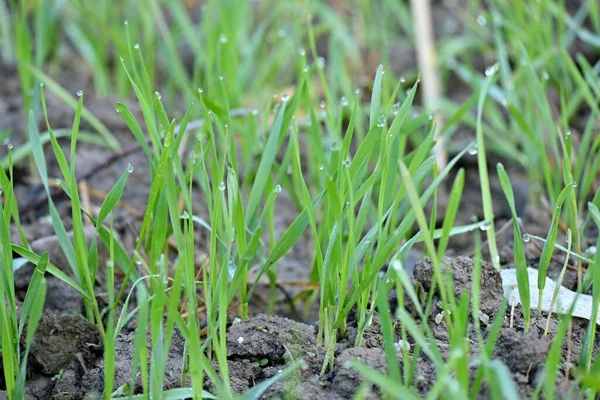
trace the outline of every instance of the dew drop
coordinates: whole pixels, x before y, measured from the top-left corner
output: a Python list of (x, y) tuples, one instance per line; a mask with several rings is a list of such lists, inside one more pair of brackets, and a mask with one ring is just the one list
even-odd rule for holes
[(490, 229), (491, 225), (491, 223), (487, 221), (485, 222), (480, 226), (480, 230), (483, 231), (488, 231)]
[(258, 114), (258, 109), (254, 108), (251, 113), (253, 114), (251, 115), (257, 116)]
[(156, 90), (155, 95), (160, 101), (162, 99), (162, 95), (157, 91)]
[(277, 184), (274, 188), (274, 192), (277, 193), (281, 193), (282, 189), (281, 185)]
[(470, 147), (468, 150), (468, 154), (471, 155), (477, 155), (478, 151), (478, 146), (479, 145), (475, 144), (471, 146)]
[(481, 14), (477, 16), (477, 21), (480, 26), (484, 26), (488, 23), (487, 22), (486, 18), (482, 15)]
[(577, 182), (575, 181), (572, 182), (572, 187), (575, 188), (578, 186)]
[(225, 191), (226, 186), (224, 181), (221, 181), (218, 187), (219, 190), (221, 191)]
[(354, 93), (357, 95), (361, 94), (360, 93), (360, 89), (356, 88), (358, 89), (355, 89)]
[(485, 75), (489, 77), (494, 75), (497, 71), (498, 70), (498, 66), (499, 65), (495, 64), (485, 69)]
[(407, 80), (403, 77), (400, 77), (399, 81), (401, 82), (399, 83), (405, 83), (406, 81)]
[(83, 95), (83, 90), (78, 90), (77, 92), (77, 96), (80, 97)]
[(219, 80), (223, 81), (224, 79), (224, 77), (223, 76), (219, 76)]
[(382, 115), (378, 118), (377, 123), (378, 121), (377, 125), (378, 127), (383, 128), (385, 125), (387, 121), (387, 117), (384, 115)]
[(129, 173), (133, 173), (134, 169), (134, 166), (132, 164), (128, 164), (127, 171)]
[(136, 50), (140, 48), (140, 47), (139, 43), (135, 43), (134, 45), (134, 49), (136, 49)]
[(197, 90), (199, 94), (202, 94), (204, 92), (203, 89), (204, 88), (198, 88)]
[(308, 66), (304, 66), (303, 68), (303, 72), (308, 72), (309, 71), (309, 67)]
[(346, 97), (344, 96), (342, 96), (340, 100), (340, 103), (342, 107), (344, 107), (348, 106), (348, 101)]
[(60, 179), (56, 179), (55, 182), (56, 185), (61, 186), (63, 183), (64, 182)]
[(566, 132), (566, 136), (569, 137), (567, 136), (571, 136), (571, 131), (569, 128)]
[(331, 151), (338, 151), (340, 148), (340, 146), (338, 142), (337, 141), (333, 141), (331, 145)]
[(318, 170), (322, 170), (320, 171), (324, 170), (324, 165), (322, 164), (320, 164), (318, 168), (320, 169)]
[(39, 85), (40, 87), (44, 87), (44, 83), (42, 82), (40, 82)]
[(350, 168), (351, 164), (351, 161), (348, 157), (344, 162), (344, 167), (346, 168)]
[(12, 150), (13, 149), (13, 145), (12, 143), (8, 143), (7, 145), (6, 143), (6, 147), (8, 151)]
[(124, 23), (124, 25), (128, 25), (128, 20), (125, 20)]
[(291, 175), (292, 173), (292, 166), (290, 165), (288, 165), (286, 169), (286, 173), (287, 175)]
[(319, 69), (323, 70), (325, 68), (326, 62), (324, 58), (323, 57), (319, 57), (317, 60), (317, 65)]
[(298, 51), (299, 55), (303, 57), (306, 55), (306, 52), (304, 48), (300, 48)]
[(524, 242), (528, 242), (532, 239), (531, 238), (530, 234), (524, 234), (522, 238)]
[(320, 103), (320, 108), (324, 109), (326, 105), (325, 101), (323, 99)]
[(226, 35), (222, 33), (219, 38), (220, 43), (224, 44), (228, 42), (228, 39)]
[(547, 71), (543, 71), (543, 74), (542, 75), (544, 80), (547, 80), (545, 81), (549, 80), (549, 75)]
[(290, 95), (289, 94), (285, 94), (281, 96), (281, 99), (283, 103), (287, 103), (289, 101), (290, 97)]

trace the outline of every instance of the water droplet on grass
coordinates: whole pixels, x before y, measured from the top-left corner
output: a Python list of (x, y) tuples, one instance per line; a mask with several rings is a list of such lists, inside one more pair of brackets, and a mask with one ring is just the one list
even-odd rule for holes
[(498, 68), (498, 66), (499, 65), (495, 64), (485, 69), (485, 75), (489, 77), (493, 75), (497, 72)]
[(221, 34), (219, 38), (220, 43), (224, 44), (228, 42), (228, 39), (226, 35), (225, 34)]
[(204, 92), (202, 88), (198, 88), (197, 90), (199, 94), (202, 94)]
[(135, 43), (134, 45), (134, 49), (138, 50), (140, 48), (140, 44), (139, 43)]
[(289, 101), (290, 97), (290, 95), (289, 94), (285, 94), (281, 96), (281, 99), (283, 103), (287, 103)]
[(127, 171), (129, 173), (133, 173), (134, 169), (134, 166), (132, 164), (128, 164)]
[(477, 21), (480, 26), (484, 26), (488, 23), (487, 22), (486, 18), (482, 15), (481, 14), (477, 16)]
[(226, 187), (226, 185), (224, 181), (221, 181), (218, 187), (219, 190), (221, 191), (225, 191)]
[(530, 234), (524, 234), (522, 238), (524, 242), (528, 242), (532, 239), (531, 238)]
[(407, 80), (403, 77), (400, 77), (400, 83), (405, 83), (406, 81)]
[(300, 48), (298, 51), (299, 55), (303, 57), (306, 55), (306, 52), (304, 48)]
[(572, 184), (573, 188), (577, 188), (578, 185), (576, 181), (573, 181)]
[(319, 57), (317, 60), (317, 65), (319, 69), (323, 70), (325, 68), (326, 62), (324, 58), (323, 57)]
[(477, 155), (478, 151), (478, 146), (477, 144), (473, 144), (467, 151), (469, 155)]
[(83, 90), (78, 90), (77, 92), (77, 96), (80, 97), (83, 95)]
[(13, 149), (13, 144), (11, 143), (7, 143), (6, 146), (7, 150), (9, 151)]
[(488, 221), (486, 221), (480, 226), (480, 230), (483, 231), (488, 231), (490, 229), (491, 225), (492, 224)]
[(282, 189), (281, 185), (277, 184), (274, 188), (274, 192), (277, 193), (281, 193)]
[(319, 170), (323, 171), (324, 169), (324, 165), (322, 164), (320, 164), (318, 168), (319, 168)]
[(348, 106), (348, 101), (346, 97), (344, 96), (342, 96), (340, 100), (340, 103), (342, 107), (344, 107)]

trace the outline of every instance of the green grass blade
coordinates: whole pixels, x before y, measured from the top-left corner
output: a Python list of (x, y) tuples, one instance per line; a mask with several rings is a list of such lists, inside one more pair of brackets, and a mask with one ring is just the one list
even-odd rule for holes
[(483, 107), (487, 95), (491, 87), (495, 80), (495, 76), (498, 69), (497, 64), (486, 70), (486, 78), (481, 88), (477, 108), (477, 123), (476, 130), (478, 154), (477, 155), (484, 214), (484, 218), (490, 222), (490, 227), (486, 231), (491, 259), (493, 266), (498, 270), (500, 269), (498, 252), (495, 238), (494, 217), (487, 165), (487, 161), (482, 122)]
[(529, 331), (530, 319), (530, 305), (529, 278), (521, 231), (515, 205), (513, 189), (509, 178), (502, 164), (498, 162), (497, 167), (498, 176), (503, 190), (511, 211), (514, 231), (514, 260), (517, 276), (517, 281), (519, 294), (523, 308), (525, 320), (525, 332)]

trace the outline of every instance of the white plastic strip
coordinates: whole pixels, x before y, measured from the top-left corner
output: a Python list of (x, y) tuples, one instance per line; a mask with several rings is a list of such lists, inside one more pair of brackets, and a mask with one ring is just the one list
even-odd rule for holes
[[(552, 313), (567, 314), (574, 302), (573, 316), (590, 320), (592, 313), (592, 296), (583, 294), (578, 294), (562, 286), (561, 285)], [(508, 300), (509, 304), (517, 303), (521, 303), (517, 285), (516, 269), (506, 269), (501, 271), (503, 283), (504, 296)], [(537, 286), (538, 274), (537, 269), (528, 268), (529, 281), (530, 287), (530, 303), (532, 308), (537, 307), (539, 295), (539, 290)], [(549, 313), (552, 302), (552, 298), (556, 287), (556, 282), (547, 277), (545, 287), (542, 293), (542, 310)], [(600, 312), (597, 319), (597, 324), (600, 324)]]

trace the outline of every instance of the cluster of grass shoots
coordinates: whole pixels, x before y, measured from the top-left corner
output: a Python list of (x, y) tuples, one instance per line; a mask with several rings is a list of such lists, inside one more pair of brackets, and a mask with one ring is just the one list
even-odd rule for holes
[[(10, 399), (23, 398), (27, 357), (45, 302), (45, 273), (62, 280), (83, 295), (86, 318), (98, 327), (104, 347), (105, 397), (234, 398), (228, 373), (226, 341), (228, 309), (237, 303), (240, 318), (249, 317), (249, 304), (264, 275), (268, 278), (273, 303), (278, 261), (303, 238), (310, 237), (314, 249), (309, 283), (320, 288), (300, 294), (307, 305), (319, 302), (318, 344), (326, 356), (320, 374), (334, 368), (336, 340), (346, 337), (350, 313), (357, 315), (357, 347), (376, 312), (380, 319), (388, 368), (385, 376), (356, 361), (351, 365), (391, 398), (416, 398), (416, 362), (423, 353), (433, 362), (437, 375), (429, 397), (476, 398), (485, 382), (492, 395), (518, 398), (509, 370), (492, 355), (508, 304), (504, 303), (482, 337), (480, 312), (482, 263), (479, 230), (485, 231), (493, 267), (500, 269), (487, 158), (492, 151), (525, 169), (534, 199), (547, 197), (553, 219), (546, 239), (523, 233), (509, 176), (501, 163), (496, 172), (510, 208), (514, 235), (514, 259), (527, 332), (531, 321), (529, 282), (523, 242), (532, 239), (543, 241), (537, 285), (541, 295), (551, 259), (557, 249), (567, 253), (558, 283), (562, 282), (571, 255), (579, 268), (579, 294), (592, 290), (594, 307), (575, 377), (594, 396), (600, 361), (592, 357), (600, 292), (600, 259), (583, 256), (583, 233), (590, 223), (600, 224), (600, 192), (592, 193), (596, 173), (600, 165), (600, 144), (593, 126), (600, 114), (598, 104), (600, 63), (593, 66), (580, 54), (573, 59), (566, 51), (576, 37), (588, 44), (600, 44), (600, 11), (594, 0), (586, 1), (573, 19), (559, 2), (515, 2), (515, 11), (500, 1), (488, 1), (487, 14), (463, 16), (483, 38), (471, 37), (463, 54), (456, 48), (468, 38), (448, 39), (441, 55), (453, 73), (472, 86), (472, 96), (460, 106), (443, 99), (448, 119), (442, 130), (447, 140), (463, 125), (474, 128), (476, 142), (464, 144), (440, 171), (430, 153), (434, 145), (431, 117), (413, 105), (419, 82), (417, 71), (395, 78), (386, 52), (370, 86), (370, 101), (367, 106), (344, 59), (360, 60), (360, 52), (345, 24), (321, 2), (303, 6), (294, 19), (286, 5), (268, 5), (254, 14), (248, 1), (206, 2), (208, 16), (226, 12), (228, 18), (205, 18), (200, 37), (183, 3), (152, 0), (140, 11), (135, 1), (124, 1), (117, 8), (105, 0), (92, 7), (88, 2), (37, 2), (31, 7), (0, 4), (0, 45), (4, 60), (16, 59), (27, 118), (28, 143), (7, 153), (0, 176), (4, 204), (0, 203), (0, 313), (3, 378)], [(83, 93), (71, 94), (51, 76), (60, 67), (56, 44), (63, 31), (93, 71), (94, 88), (99, 94), (136, 95), (144, 120), (139, 122), (125, 102), (115, 107), (149, 160), (150, 194), (134, 251), (124, 248), (113, 228), (112, 215), (134, 166), (126, 167), (95, 216), (81, 206), (75, 168), (77, 141), (100, 142), (117, 152), (120, 142), (84, 105)], [(46, 255), (33, 254), (23, 231), (13, 190), (13, 164), (29, 157), (47, 193), (49, 214), (71, 274), (61, 271)], [(440, 229), (436, 225), (438, 191), (462, 156), (477, 152), (484, 220), (465, 226), (454, 225), (465, 180), (464, 170), (457, 171)], [(456, 298), (442, 260), (451, 235), (468, 233), (476, 238), (472, 291)], [(392, 27), (410, 25), (410, 11), (388, 0), (372, 7), (361, 1), (357, 11), (366, 27), (381, 23), (384, 29), (367, 32), (384, 46), (395, 40)], [(421, 241), (434, 267), (434, 281), (424, 304), (402, 266), (412, 246)], [(114, 388), (116, 342), (122, 329), (134, 317), (137, 321), (130, 385)], [(567, 316), (561, 320), (535, 393), (552, 399), (564, 341), (571, 321)], [(44, 148), (49, 142), (62, 176), (55, 181), (70, 199), (73, 225), (72, 242), (52, 199)], [(186, 340), (186, 360), (179, 389), (163, 390), (167, 357), (176, 329)], [(71, 131), (51, 129), (44, 92), (48, 89), (76, 112)], [(444, 359), (428, 323), (436, 289), (439, 293), (451, 351)], [(297, 208), (297, 216), (281, 237), (275, 237), (274, 221), (276, 200), (285, 191)], [(23, 305), (17, 308), (13, 272), (27, 261), (36, 266)], [(568, 126), (581, 106), (590, 108), (590, 117), (576, 149)], [(474, 70), (469, 59), (480, 48), (493, 51), (497, 64), (483, 71)], [(209, 230), (208, 257), (198, 269), (194, 239), (196, 229)], [(257, 398), (276, 381), (304, 365), (297, 362), (278, 375), (255, 386), (243, 397)], [(266, 91), (276, 70), (293, 87), (274, 99)], [(108, 305), (101, 309), (93, 287), (100, 269), (105, 269)], [(478, 350), (475, 376), (470, 371), (469, 322), (476, 326)], [(327, 68), (317, 49), (317, 36), (331, 34)], [(188, 45), (195, 61), (190, 72), (178, 52), (181, 41)], [(181, 97), (190, 107), (175, 119), (166, 110)], [(262, 105), (235, 117), (251, 92)], [(559, 117), (555, 119), (548, 93), (557, 88), (560, 101)], [(208, 220), (195, 213), (194, 205), (199, 195), (205, 198)], [(84, 231), (84, 217), (96, 227), (89, 245)], [(400, 306), (390, 311), (387, 294), (395, 289)], [(99, 245), (109, 249), (109, 262), (99, 266)], [(199, 304), (205, 306), (206, 336), (201, 335)], [(566, 249), (558, 244), (560, 223), (566, 226)], [(21, 244), (11, 243), (8, 226), (16, 226)], [(408, 298), (417, 310), (417, 319), (403, 308)], [(257, 30), (247, 16), (266, 16)], [(114, 280), (116, 267), (126, 276), (119, 288)], [(45, 115), (46, 132), (38, 131), (37, 116)], [(94, 134), (78, 129), (83, 119), (95, 130)], [(481, 12), (481, 4), (473, 0), (466, 11)], [(596, 33), (581, 26), (588, 15)], [(58, 140), (69, 138), (68, 156)], [(112, 51), (122, 56), (111, 69)], [(433, 204), (429, 222), (423, 208)], [(160, 72), (167, 76), (159, 94)], [(177, 245), (176, 253), (167, 244), (171, 237)], [(170, 61), (159, 70), (161, 55)], [(205, 391), (207, 377), (215, 393)], [(256, 281), (249, 281), (250, 270), (256, 270)], [(132, 394), (140, 381), (142, 395)], [(401, 341), (393, 334), (400, 323)], [(556, 22), (558, 40), (552, 26), (546, 19)], [(168, 24), (162, 8), (174, 19)], [(123, 25), (121, 15), (132, 15)]]

